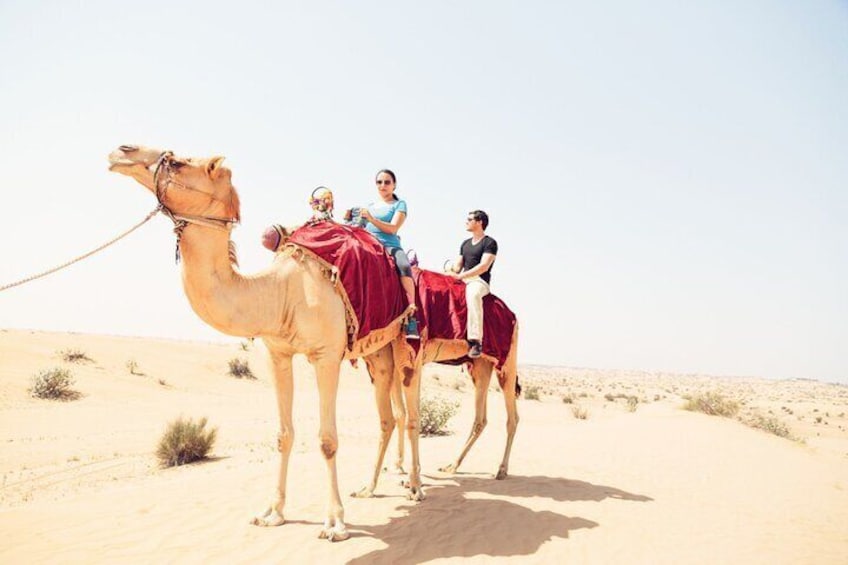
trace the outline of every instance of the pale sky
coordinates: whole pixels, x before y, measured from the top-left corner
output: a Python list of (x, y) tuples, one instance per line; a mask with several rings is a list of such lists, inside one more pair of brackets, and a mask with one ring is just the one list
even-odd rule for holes
[[(120, 143), (165, 147), (185, 156), (225, 155), (242, 200), (243, 224), (233, 232), (244, 273), (266, 266), (272, 257), (260, 244), (261, 231), (271, 223), (298, 223), (308, 216), (307, 196), (317, 184), (332, 187), (339, 208), (368, 203), (376, 196), (373, 175), (384, 166), (393, 169), (410, 214), (400, 234), (405, 247), (417, 249), (423, 266), (436, 269), (459, 251), (467, 211), (481, 207), (492, 217), (488, 232), (501, 244), (491, 287), (517, 313), (521, 327), (520, 363), (791, 378), (803, 377), (848, 383), (848, 4), (839, 1), (643, 2), (281, 2), (149, 2), (140, 3), (0, 1), (0, 156), (4, 217), (0, 225), (0, 286), (60, 264), (107, 241), (143, 218), (156, 204), (151, 195), (132, 180), (107, 171), (106, 155)], [(0, 328), (24, 328), (207, 340), (222, 339), (193, 314), (181, 289), (170, 222), (160, 216), (115, 246), (52, 276), (0, 293)]]

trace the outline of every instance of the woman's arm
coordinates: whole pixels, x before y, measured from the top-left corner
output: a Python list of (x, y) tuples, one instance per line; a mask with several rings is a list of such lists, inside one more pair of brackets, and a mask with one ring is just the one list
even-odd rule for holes
[(406, 213), (401, 211), (395, 212), (391, 222), (385, 222), (374, 218), (370, 212), (364, 207), (361, 212), (361, 216), (376, 226), (382, 232), (390, 234), (396, 234), (400, 229), (404, 222), (406, 217)]

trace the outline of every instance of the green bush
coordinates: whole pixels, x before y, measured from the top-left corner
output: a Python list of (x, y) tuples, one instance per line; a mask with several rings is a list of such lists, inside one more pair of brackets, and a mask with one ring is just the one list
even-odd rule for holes
[(424, 436), (435, 435), (445, 435), (448, 433), (445, 427), (449, 419), (457, 413), (459, 407), (459, 403), (454, 401), (450, 401), (442, 397), (430, 397), (426, 396), (421, 398), (420, 403), (420, 417), (419, 426), (420, 434)]
[(238, 378), (255, 379), (255, 377), (252, 372), (247, 361), (242, 359), (234, 358), (229, 361), (229, 374), (234, 377)]
[(205, 417), (196, 422), (191, 419), (184, 419), (180, 417), (168, 425), (157, 447), (156, 454), (162, 467), (169, 467), (182, 465), (206, 458), (213, 446), (217, 436), (217, 428), (205, 430), (207, 421)]
[(730, 417), (734, 416), (739, 412), (739, 407), (738, 403), (723, 396), (717, 392), (708, 392), (698, 394), (688, 398), (686, 403), (683, 407), (685, 410), (702, 412), (709, 415), (714, 415)]
[(29, 391), (32, 397), (46, 399), (71, 400), (80, 397), (78, 392), (71, 389), (71, 387), (74, 383), (74, 379), (68, 370), (60, 368), (55, 368), (39, 372), (33, 379)]

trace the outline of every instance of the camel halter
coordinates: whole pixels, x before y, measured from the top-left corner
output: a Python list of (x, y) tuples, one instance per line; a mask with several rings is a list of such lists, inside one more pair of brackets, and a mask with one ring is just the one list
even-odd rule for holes
[(181, 183), (173, 178), (174, 162), (172, 151), (163, 151), (158, 158), (154, 170), (153, 181), (156, 197), (159, 204), (159, 210), (174, 223), (174, 231), (176, 235), (175, 260), (178, 264), (180, 260), (180, 243), (183, 230), (189, 223), (222, 231), (230, 232), (234, 226), (238, 224), (238, 220), (206, 216), (200, 216), (177, 214), (170, 210), (164, 202), (168, 188), (172, 186), (180, 189), (202, 193), (213, 201), (220, 202), (222, 201), (205, 192)]

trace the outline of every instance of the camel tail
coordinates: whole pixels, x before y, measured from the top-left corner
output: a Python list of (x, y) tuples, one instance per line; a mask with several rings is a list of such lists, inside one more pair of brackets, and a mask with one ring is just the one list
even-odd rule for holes
[(505, 383), (514, 375), (515, 379), (515, 395), (519, 398), (521, 391), (521, 387), (518, 376), (517, 369), (518, 343), (518, 332), (519, 330), (518, 321), (516, 320), (511, 341), (510, 349), (504, 364), (499, 372), (502, 376), (501, 386)]

